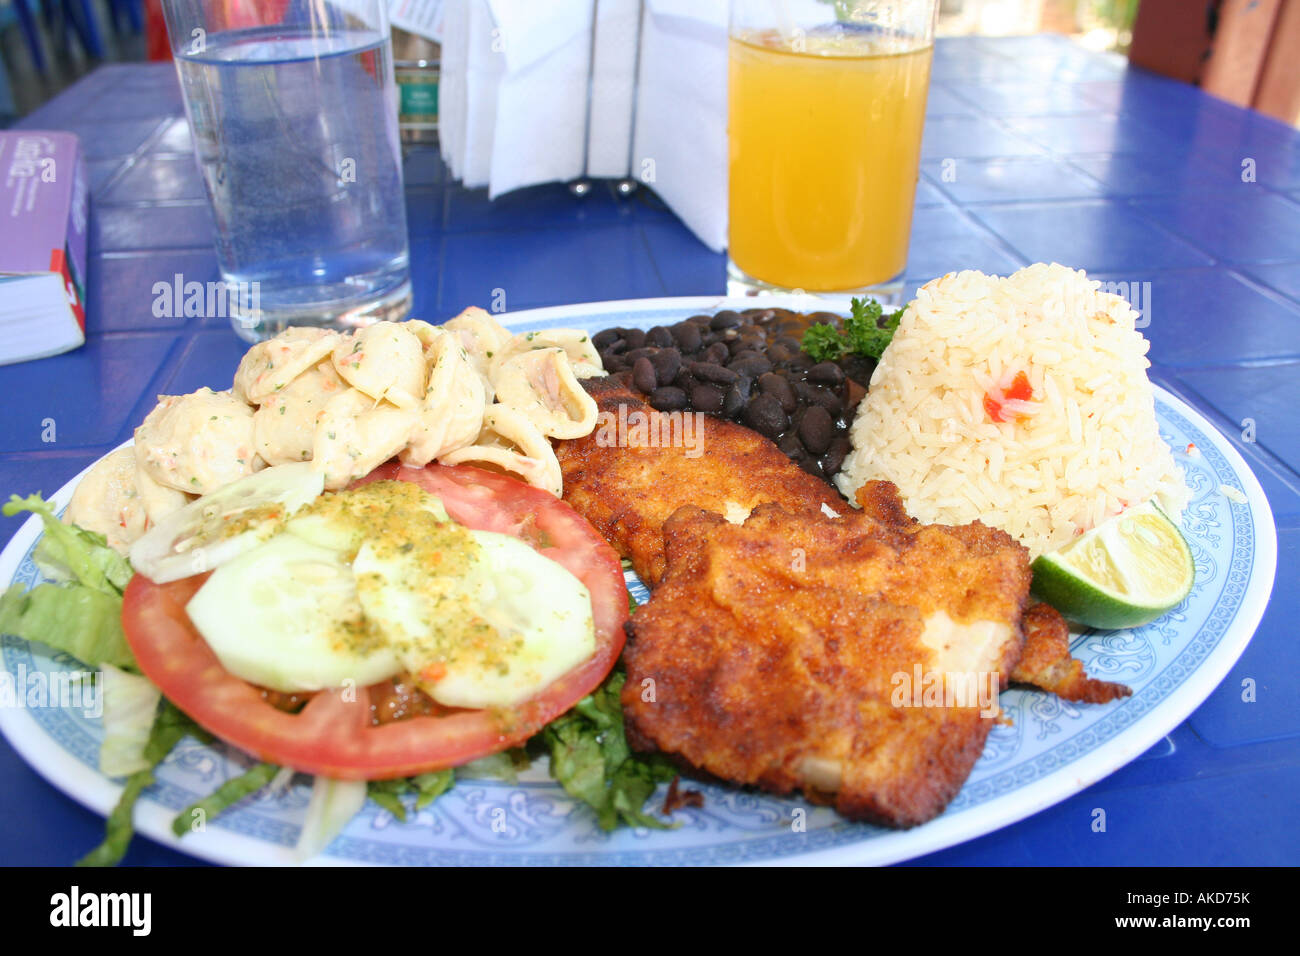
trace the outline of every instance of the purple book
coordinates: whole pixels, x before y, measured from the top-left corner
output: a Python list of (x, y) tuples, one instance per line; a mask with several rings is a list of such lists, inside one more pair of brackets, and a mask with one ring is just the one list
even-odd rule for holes
[(66, 352), (83, 344), (88, 201), (83, 157), (77, 137), (71, 133), (28, 130), (0, 131), (0, 365)]

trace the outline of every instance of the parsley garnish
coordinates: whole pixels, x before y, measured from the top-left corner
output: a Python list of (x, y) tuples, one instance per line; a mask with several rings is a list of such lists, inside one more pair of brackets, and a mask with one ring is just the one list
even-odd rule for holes
[(854, 353), (878, 360), (891, 340), (901, 318), (903, 308), (884, 317), (881, 304), (877, 300), (853, 298), (851, 302), (851, 315), (844, 320), (842, 328), (829, 324), (812, 325), (806, 330), (801, 341), (802, 350), (818, 362), (835, 361), (849, 354)]

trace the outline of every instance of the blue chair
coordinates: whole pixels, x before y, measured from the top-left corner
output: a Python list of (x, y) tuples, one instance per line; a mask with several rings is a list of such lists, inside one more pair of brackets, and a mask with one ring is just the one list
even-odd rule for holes
[(43, 75), (46, 70), (46, 65), (42, 42), (31, 9), (28, 5), (27, 0), (13, 0), (12, 6), (34, 65), (37, 71)]
[[(101, 39), (96, 15), (89, 0), (44, 0), (42, 13), (47, 27), (56, 34), (61, 49), (68, 53), (70, 47), (69, 28), (75, 35), (88, 56), (93, 59), (102, 60), (105, 52)], [(46, 71), (46, 62), (39, 34), (29, 0), (13, 0), (13, 4), (33, 62), (38, 72), (44, 75)]]

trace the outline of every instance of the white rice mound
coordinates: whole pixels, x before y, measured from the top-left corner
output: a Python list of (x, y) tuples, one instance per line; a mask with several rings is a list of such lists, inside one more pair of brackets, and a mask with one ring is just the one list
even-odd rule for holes
[[(1137, 313), (1119, 296), (1098, 291), (1100, 283), (1059, 264), (1034, 264), (1004, 279), (970, 270), (934, 279), (918, 291), (877, 367), (851, 427), (852, 449), (835, 481), (849, 500), (866, 480), (885, 479), (896, 483), (911, 515), (927, 523), (964, 524), (977, 519), (1008, 532), (1028, 548), (1032, 558), (1057, 549), (1121, 511), (1153, 498), (1176, 521), (1189, 497), (1181, 472), (1157, 429), (1152, 388), (1146, 373), (1149, 343), (1135, 327)], [(1028, 402), (1003, 405), (1006, 422), (995, 422), (985, 407), (985, 394), (1009, 387), (1020, 371), (1025, 372), (1033, 392)]]

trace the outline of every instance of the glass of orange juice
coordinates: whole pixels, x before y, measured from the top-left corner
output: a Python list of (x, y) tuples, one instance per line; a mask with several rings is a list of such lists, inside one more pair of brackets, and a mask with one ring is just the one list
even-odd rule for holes
[(768, 290), (819, 292), (867, 292), (887, 303), (899, 299), (908, 249), (931, 64), (937, 0), (732, 0), (729, 42), (729, 292), (738, 293)]

